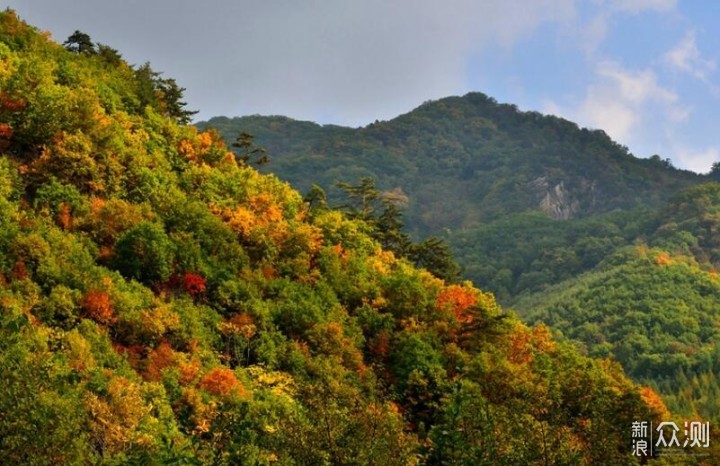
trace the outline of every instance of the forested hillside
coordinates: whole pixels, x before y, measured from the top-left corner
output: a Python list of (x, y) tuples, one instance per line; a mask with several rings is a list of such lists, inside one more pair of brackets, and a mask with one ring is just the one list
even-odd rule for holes
[(632, 421), (671, 419), (655, 391), (631, 383), (617, 363), (585, 357), (568, 344), (554, 340), (545, 326), (527, 327), (502, 310), (491, 295), (464, 283), (450, 284), (381, 248), (370, 222), (306, 201), (287, 184), (236, 159), (217, 133), (185, 125), (191, 113), (182, 104), (182, 87), (145, 66), (129, 66), (117, 51), (77, 32), (63, 47), (7, 11), (0, 13), (0, 446), (1, 464), (384, 464), (633, 464), (629, 432)]
[[(355, 183), (366, 177), (374, 179), (381, 190), (403, 196), (407, 230), (421, 239), (433, 234), (448, 240), (466, 276), (478, 285), (499, 294), (504, 302), (526, 289), (538, 289), (596, 265), (598, 256), (619, 243), (626, 220), (606, 217), (607, 228), (577, 248), (567, 249), (567, 229), (591, 230), (598, 222), (584, 223), (583, 219), (596, 214), (658, 206), (680, 189), (702, 181), (707, 178), (674, 168), (659, 156), (639, 160), (599, 130), (582, 129), (567, 120), (519, 110), (514, 105), (500, 104), (482, 93), (473, 93), (460, 97), (451, 97), (426, 103), (403, 116), (355, 129), (297, 121), (284, 117), (214, 118), (198, 126), (216, 128), (227, 141), (233, 142), (243, 131), (254, 135), (256, 144), (267, 149), (272, 162), (260, 168), (292, 183), (300, 192), (306, 192), (314, 182), (327, 191), (331, 201), (342, 203), (341, 193), (334, 187), (337, 182)], [(485, 246), (498, 229), (524, 230), (539, 224), (543, 230), (542, 241), (560, 242), (563, 248), (550, 247), (548, 255), (525, 251), (522, 242), (506, 242), (501, 248)], [(555, 262), (566, 262), (565, 270), (558, 271)], [(537, 235), (534, 228), (520, 235)], [(573, 220), (559, 223), (549, 219)]]
[(626, 371), (635, 379), (655, 386), (667, 397), (672, 407), (689, 415), (701, 415), (719, 421), (720, 401), (720, 282), (717, 273), (720, 262), (720, 245), (717, 234), (720, 223), (720, 184), (709, 183), (682, 192), (656, 215), (655, 230), (647, 235), (646, 240), (624, 248), (609, 256), (592, 272), (570, 279), (541, 293), (530, 295), (515, 303), (529, 322), (544, 322), (571, 338), (581, 342), (590, 355), (603, 357), (611, 356), (622, 363)]
[[(446, 240), (462, 268), (461, 275), (487, 290), (531, 324), (547, 324), (561, 337), (573, 341), (584, 354), (618, 360), (637, 382), (651, 385), (665, 395), (671, 407), (684, 415), (718, 419), (720, 356), (717, 331), (720, 327), (720, 284), (716, 275), (720, 264), (719, 187), (710, 180), (718, 178), (719, 166), (708, 176), (676, 169), (660, 156), (638, 160), (603, 132), (579, 128), (572, 122), (498, 103), (483, 94), (473, 93), (426, 103), (404, 116), (356, 129), (318, 125), (277, 116), (270, 117), (214, 118), (200, 126), (217, 128), (229, 143), (245, 132), (255, 134), (255, 144), (266, 148), (271, 162), (260, 167), (306, 190), (315, 182), (327, 191), (329, 203), (346, 208), (348, 184), (357, 189), (372, 179), (382, 191), (378, 197), (402, 213), (406, 230), (422, 241), (434, 234)], [(241, 144), (239, 155), (248, 152)]]

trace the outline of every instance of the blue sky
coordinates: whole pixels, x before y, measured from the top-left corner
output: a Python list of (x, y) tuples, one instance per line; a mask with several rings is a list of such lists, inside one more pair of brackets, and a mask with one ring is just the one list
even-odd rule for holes
[(720, 61), (720, 2), (663, 0), (413, 0), (273, 0), (257, 1), (235, 0), (124, 0), (23, 0), (5, 3), (29, 22), (52, 33), (60, 43), (77, 28), (89, 34), (96, 41), (118, 48), (131, 63), (148, 62), (187, 88), (186, 98), (202, 119), (217, 115), (278, 114), (325, 123), (359, 126), (407, 112), (424, 101), (478, 90), (524, 109), (559, 115), (591, 128), (602, 129), (641, 158), (656, 154), (671, 159), (676, 166), (703, 172), (720, 159), (719, 123), (720, 79), (717, 68)]
[(479, 53), (467, 73), (475, 79), (470, 85), (486, 90), (500, 100), (517, 103), (520, 107), (563, 116), (584, 126), (603, 129), (617, 141), (629, 147), (636, 156), (645, 157), (655, 154), (671, 159), (676, 166), (702, 172), (707, 171), (713, 162), (720, 160), (720, 127), (719, 117), (720, 90), (717, 69), (717, 46), (720, 42), (720, 34), (716, 26), (720, 16), (720, 2), (644, 1), (574, 3), (570, 19), (543, 23), (514, 43), (510, 52), (504, 55), (491, 48)]

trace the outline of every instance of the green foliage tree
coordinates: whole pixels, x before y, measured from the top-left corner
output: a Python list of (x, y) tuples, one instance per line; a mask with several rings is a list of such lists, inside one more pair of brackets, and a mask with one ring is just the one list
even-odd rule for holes
[(143, 222), (129, 230), (119, 238), (115, 247), (115, 257), (113, 261), (114, 267), (126, 277), (135, 279), (146, 284), (151, 284), (167, 280), (171, 276), (174, 256), (172, 243), (162, 227), (155, 223)]
[[(374, 179), (365, 177), (361, 179), (359, 185), (353, 185), (349, 183), (340, 182), (336, 185), (346, 193), (349, 202), (339, 207), (347, 212), (353, 218), (357, 218), (366, 222), (374, 223), (376, 219), (376, 212), (381, 195), (375, 184)], [(395, 222), (395, 226), (400, 225)]]
[(393, 252), (398, 256), (407, 258), (417, 266), (428, 270), (440, 278), (450, 282), (458, 280), (460, 269), (454, 260), (449, 248), (445, 242), (433, 236), (419, 243), (413, 243), (408, 234), (403, 231), (404, 225), (401, 212), (397, 203), (392, 196), (385, 195), (376, 188), (374, 180), (370, 178), (363, 178), (357, 186), (347, 183), (340, 183), (336, 185), (347, 194), (348, 202), (339, 207), (345, 211), (350, 217), (361, 220), (371, 226), (371, 236), (377, 240), (384, 248)]
[(63, 44), (67, 50), (75, 53), (87, 55), (92, 55), (96, 53), (95, 45), (92, 41), (89, 35), (78, 30), (76, 30)]
[(307, 194), (303, 198), (303, 200), (308, 206), (310, 213), (327, 210), (328, 208), (327, 197), (325, 192), (322, 188), (315, 184), (313, 184)]
[(411, 245), (407, 254), (408, 258), (419, 267), (427, 269), (440, 278), (448, 282), (453, 282), (458, 280), (460, 276), (460, 268), (455, 261), (447, 243), (440, 239), (435, 237), (431, 237), (421, 242)]
[(715, 161), (712, 165), (709, 175), (710, 178), (715, 181), (720, 181), (720, 162)]
[(156, 89), (159, 94), (164, 105), (164, 113), (168, 116), (175, 119), (182, 124), (189, 124), (193, 116), (199, 112), (186, 109), (187, 103), (183, 101), (185, 88), (179, 86), (175, 80), (171, 78), (165, 78), (156, 80)]
[(141, 110), (148, 105), (158, 109), (159, 113), (172, 118), (181, 124), (189, 124), (193, 115), (198, 112), (186, 109), (187, 103), (183, 101), (185, 88), (180, 87), (174, 79), (170, 78), (162, 78), (162, 73), (154, 71), (151, 67), (149, 62), (147, 62), (134, 71), (137, 84), (137, 93)]
[(255, 145), (253, 135), (246, 132), (242, 132), (230, 146), (239, 150), (238, 158), (243, 164), (247, 165), (251, 164), (258, 165), (264, 165), (271, 161), (264, 148)]

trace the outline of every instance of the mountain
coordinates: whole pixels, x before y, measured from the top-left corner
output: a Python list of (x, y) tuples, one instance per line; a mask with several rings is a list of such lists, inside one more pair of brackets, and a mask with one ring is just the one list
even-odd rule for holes
[(490, 291), (528, 323), (549, 325), (557, 338), (571, 340), (582, 353), (618, 360), (635, 381), (655, 387), (677, 413), (717, 420), (720, 371), (720, 356), (717, 330), (720, 326), (720, 285), (715, 274), (720, 267), (719, 218), (720, 202), (716, 171), (705, 176), (678, 169), (658, 156), (639, 160), (599, 130), (591, 131), (559, 118), (522, 111), (479, 93), (428, 102), (400, 117), (355, 129), (297, 121), (280, 116), (217, 117), (199, 126), (215, 128), (230, 143), (243, 132), (255, 134), (255, 143), (266, 148), (272, 160), (260, 168), (307, 190), (315, 182), (328, 191), (330, 202), (342, 206), (348, 202), (336, 183), (355, 184), (366, 177), (373, 178), (388, 199), (399, 199), (407, 229), (419, 239), (436, 234), (448, 242), (466, 277), (477, 286)]
[[(409, 113), (390, 120), (355, 129), (297, 121), (284, 117), (253, 116), (236, 118), (217, 117), (199, 124), (200, 128), (215, 127), (226, 140), (232, 142), (244, 131), (255, 136), (255, 143), (267, 149), (272, 162), (260, 168), (290, 182), (304, 193), (315, 182), (328, 192), (331, 200), (340, 205), (342, 197), (334, 187), (337, 182), (356, 183), (365, 176), (374, 179), (381, 190), (401, 196), (407, 201), (403, 211), (407, 230), (420, 239), (434, 234), (447, 240), (465, 271), (465, 277), (498, 295), (503, 303), (511, 303), (514, 297), (525, 291), (535, 291), (593, 267), (605, 253), (634, 236), (647, 208), (658, 207), (679, 190), (709, 179), (705, 176), (673, 168), (669, 162), (658, 157), (638, 159), (599, 130), (591, 131), (566, 120), (533, 112), (521, 112), (515, 105), (500, 104), (480, 92), (425, 103)], [(497, 248), (495, 241), (502, 229), (516, 238)], [(567, 251), (567, 236), (584, 237), (584, 244)], [(605, 226), (595, 234), (598, 214), (607, 214), (601, 221)], [(546, 241), (557, 244), (537, 249), (537, 241)], [(552, 263), (563, 261), (566, 268), (561, 271)]]
[(585, 357), (571, 345), (554, 340), (545, 326), (528, 327), (498, 306), (492, 295), (465, 283), (448, 283), (381, 248), (369, 223), (309, 201), (276, 177), (262, 174), (235, 157), (216, 133), (184, 124), (192, 114), (183, 106), (182, 88), (147, 65), (130, 67), (115, 50), (77, 31), (62, 47), (9, 11), (0, 12), (0, 399), (0, 464), (304, 464), (308, 465), (519, 464), (639, 464), (631, 454), (631, 423), (673, 419), (654, 390), (631, 383), (617, 363)]
[(436, 234), (446, 228), (454, 230), (509, 214), (531, 210), (543, 211), (555, 219), (584, 217), (592, 214), (649, 205), (657, 206), (674, 192), (704, 179), (694, 173), (675, 169), (660, 158), (637, 159), (599, 130), (582, 129), (566, 120), (533, 112), (521, 112), (514, 105), (500, 104), (482, 93), (471, 93), (461, 97), (451, 97), (426, 103), (409, 113), (390, 120), (354, 129), (296, 121), (288, 118), (255, 116), (235, 118), (217, 117), (198, 125), (216, 128), (227, 140), (233, 141), (243, 130), (254, 135), (257, 144), (267, 148), (273, 159), (267, 169), (290, 181), (303, 192), (314, 182), (328, 188), (336, 181), (353, 182), (364, 176), (372, 177), (385, 189), (399, 188), (408, 195), (409, 203), (406, 214), (409, 228), (425, 234)]

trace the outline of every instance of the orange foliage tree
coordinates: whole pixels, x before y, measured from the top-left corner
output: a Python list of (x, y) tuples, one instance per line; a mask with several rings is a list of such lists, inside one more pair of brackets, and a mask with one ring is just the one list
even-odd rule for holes
[(89, 290), (86, 294), (82, 302), (82, 307), (88, 317), (101, 324), (109, 325), (113, 324), (118, 320), (114, 313), (113, 305), (107, 292), (99, 290)]
[(149, 353), (147, 360), (144, 374), (146, 379), (153, 381), (158, 381), (162, 380), (162, 370), (175, 364), (177, 359), (176, 353), (167, 342), (163, 342)]
[(469, 323), (473, 321), (472, 307), (477, 303), (476, 290), (467, 285), (451, 285), (443, 288), (438, 294), (436, 302), (438, 308), (444, 310), (446, 309), (451, 311), (459, 323)]
[(227, 396), (233, 394), (240, 396), (245, 395), (245, 389), (241, 382), (236, 377), (234, 373), (231, 369), (224, 367), (216, 367), (206, 374), (202, 379), (200, 383), (200, 387), (209, 393), (219, 396)]

